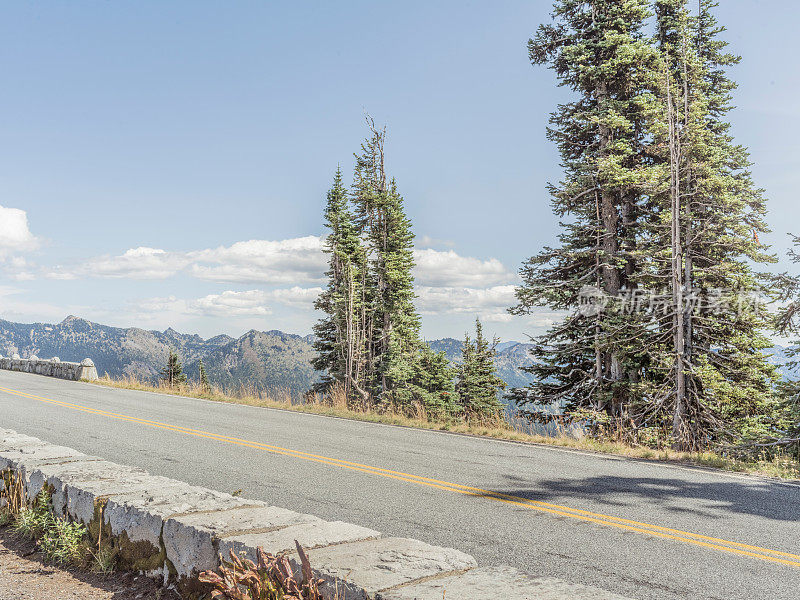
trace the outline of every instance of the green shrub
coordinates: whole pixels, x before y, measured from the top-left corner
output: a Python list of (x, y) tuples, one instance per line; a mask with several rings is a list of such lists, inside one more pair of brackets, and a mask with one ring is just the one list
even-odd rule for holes
[(60, 564), (77, 562), (80, 558), (85, 549), (84, 541), (87, 534), (86, 528), (83, 524), (71, 522), (57, 517), (52, 512), (50, 492), (43, 490), (37, 497), (32, 506), (25, 506), (21, 508), (15, 520), (14, 529), (22, 535), (30, 539), (36, 539), (38, 547), (42, 552), (47, 561)]
[(38, 545), (47, 561), (60, 564), (73, 563), (80, 559), (83, 548), (82, 542), (86, 534), (86, 529), (83, 524), (71, 522), (61, 519), (55, 518), (51, 526), (38, 541)]
[(38, 496), (32, 506), (24, 506), (20, 509), (15, 521), (14, 529), (23, 536), (29, 539), (37, 539), (44, 535), (50, 528), (54, 526), (55, 519), (50, 506), (50, 494), (44, 489)]

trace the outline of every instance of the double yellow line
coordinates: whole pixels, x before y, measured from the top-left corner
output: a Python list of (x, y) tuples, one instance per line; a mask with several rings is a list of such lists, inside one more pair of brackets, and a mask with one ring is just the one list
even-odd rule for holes
[(0, 391), (13, 395), (69, 409), (182, 434), (265, 451), (276, 454), (333, 466), (470, 496), (485, 498), (550, 514), (577, 519), (584, 521), (709, 548), (719, 551), (796, 567), (800, 567), (800, 556), (788, 553), (670, 528), (529, 499), (513, 495), (406, 473), (281, 447), (263, 443), (111, 412), (38, 396), (21, 391), (0, 387)]

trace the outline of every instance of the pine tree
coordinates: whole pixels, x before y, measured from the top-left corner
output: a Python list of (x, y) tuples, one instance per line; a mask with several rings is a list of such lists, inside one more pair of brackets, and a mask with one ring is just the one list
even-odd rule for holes
[[(762, 278), (751, 266), (773, 261), (757, 237), (766, 230), (764, 197), (752, 182), (746, 150), (733, 142), (726, 119), (735, 86), (724, 70), (739, 59), (726, 53), (710, 0), (700, 0), (699, 15), (692, 17), (684, 0), (656, 0), (656, 37), (651, 41), (644, 39), (641, 29), (648, 14), (645, 1), (561, 1), (556, 4), (554, 25), (542, 27), (530, 46), (533, 63), (549, 62), (565, 84), (581, 96), (554, 113), (549, 137), (559, 143), (567, 176), (562, 184), (550, 187), (556, 214), (566, 218), (559, 248), (546, 250), (523, 266), (517, 313), (542, 305), (573, 311), (587, 289), (602, 300), (599, 309), (575, 312), (542, 337), (535, 354), (540, 361), (529, 369), (538, 379), (529, 389), (511, 394), (518, 403), (557, 403), (569, 415), (583, 416), (585, 408), (608, 413), (618, 431), (630, 424), (669, 430), (677, 449), (700, 449), (729, 436), (746, 436), (765, 429), (765, 416), (775, 409), (773, 393), (774, 373), (761, 351), (770, 345), (762, 333), (766, 316), (748, 299), (763, 291)], [(633, 299), (665, 297), (665, 309), (651, 312), (620, 310), (619, 294)]]
[(357, 218), (364, 236), (369, 262), (363, 293), (365, 312), (362, 328), (363, 335), (367, 342), (366, 371), (372, 376), (371, 389), (374, 397), (384, 403), (391, 403), (407, 409), (412, 401), (411, 382), (415, 357), (421, 346), (419, 333), (420, 321), (413, 303), (415, 296), (413, 288), (413, 235), (410, 221), (405, 214), (402, 197), (394, 180), (389, 180), (386, 173), (384, 152), (385, 130), (378, 130), (370, 118), (370, 135), (363, 144), (361, 154), (356, 156), (357, 161), (353, 189), (353, 200)]
[(316, 355), (311, 364), (324, 375), (311, 392), (327, 394), (335, 384), (343, 386), (349, 399), (362, 407), (370, 405), (392, 406), (409, 413), (414, 412), (414, 403), (422, 405), (429, 413), (447, 413), (453, 397), (452, 373), (444, 356), (432, 353), (420, 340), (420, 320), (414, 304), (413, 253), (414, 236), (396, 182), (386, 175), (384, 152), (385, 130), (378, 130), (372, 120), (368, 119), (370, 132), (357, 155), (352, 190), (348, 196), (339, 170), (328, 194), (325, 217), (329, 232), (325, 249), (329, 255), (328, 284), (314, 306), (326, 315), (314, 326)]
[(205, 368), (201, 357), (198, 362), (198, 371), (200, 387), (203, 393), (208, 393), (211, 389), (211, 385)]
[[(785, 449), (794, 454), (795, 458), (800, 460), (800, 380), (784, 380), (779, 383), (780, 403), (777, 411), (772, 415), (769, 432), (760, 439), (749, 440), (751, 450), (755, 447), (760, 453)], [(774, 277), (773, 283), (776, 288), (781, 290), (782, 295), (779, 299), (782, 306), (775, 316), (775, 332), (782, 337), (800, 337), (800, 275), (785, 273)], [(795, 372), (800, 365), (800, 341), (795, 341), (789, 351), (790, 362), (785, 367)], [(800, 264), (800, 252), (792, 248), (788, 254), (793, 264)], [(800, 249), (800, 237), (792, 236), (794, 247)]]
[(750, 265), (773, 261), (758, 241), (758, 233), (766, 232), (764, 199), (751, 180), (746, 149), (734, 144), (725, 117), (730, 108), (730, 92), (735, 87), (723, 70), (739, 58), (723, 53), (726, 44), (716, 38), (721, 31), (710, 11), (715, 4), (701, 0), (699, 16), (691, 17), (686, 0), (656, 0), (657, 44), (661, 57), (655, 86), (662, 102), (650, 122), (654, 142), (651, 146), (654, 163), (650, 202), (653, 218), (640, 246), (649, 259), (639, 281), (653, 292), (661, 287), (669, 291), (671, 310), (656, 321), (660, 335), (650, 342), (652, 376), (645, 391), (646, 407), (639, 419), (669, 422), (676, 448), (696, 451), (719, 439), (726, 433), (744, 434), (764, 427), (764, 415), (774, 409), (772, 390), (774, 372), (761, 351), (770, 345), (762, 332), (766, 324), (765, 314), (751, 303), (741, 301), (762, 291), (759, 278)]
[(505, 389), (506, 385), (504, 381), (497, 376), (494, 361), (498, 339), (494, 338), (491, 344), (484, 336), (481, 321), (476, 318), (476, 331), (474, 343), (466, 333), (462, 351), (462, 362), (458, 369), (456, 388), (459, 408), (464, 416), (468, 418), (475, 417), (497, 417), (503, 408), (503, 404), (497, 398), (498, 391)]
[(366, 274), (366, 255), (360, 239), (358, 227), (349, 208), (349, 201), (347, 191), (343, 183), (341, 170), (337, 169), (332, 187), (328, 193), (325, 213), (326, 225), (330, 232), (327, 238), (325, 250), (329, 256), (328, 285), (315, 302), (315, 308), (326, 315), (313, 327), (316, 337), (314, 347), (318, 354), (312, 361), (314, 368), (324, 373), (321, 380), (313, 389), (314, 392), (326, 393), (336, 381), (343, 386), (348, 399), (366, 401), (370, 393), (364, 388), (366, 339), (363, 327), (364, 317), (364, 286)]
[(450, 364), (444, 352), (434, 352), (427, 344), (423, 344), (413, 363), (411, 382), (411, 390), (414, 401), (419, 402), (430, 416), (445, 417), (452, 415), (457, 409), (454, 381), (456, 371)]
[(187, 377), (183, 372), (182, 367), (177, 352), (170, 349), (167, 364), (161, 372), (161, 378), (167, 386), (172, 387), (179, 386), (186, 382)]
[(640, 227), (643, 198), (648, 180), (646, 119), (656, 99), (648, 90), (649, 74), (658, 57), (642, 32), (649, 14), (647, 0), (559, 0), (555, 5), (552, 24), (542, 25), (528, 46), (532, 64), (547, 64), (555, 71), (561, 85), (573, 90), (577, 99), (562, 105), (552, 114), (547, 135), (559, 148), (565, 173), (562, 183), (549, 185), (553, 210), (562, 220), (558, 248), (547, 248), (526, 262), (520, 272), (524, 284), (517, 291), (518, 304), (511, 311), (523, 315), (541, 305), (572, 313), (535, 341), (535, 364), (527, 369), (535, 378), (529, 389), (513, 390), (512, 397), (522, 410), (543, 417), (549, 414), (542, 406), (557, 405), (569, 415), (587, 409), (610, 415), (620, 427), (648, 367), (646, 354), (642, 349), (649, 334), (638, 316), (612, 310), (578, 311), (587, 291), (608, 301), (637, 288), (638, 256), (635, 250)]

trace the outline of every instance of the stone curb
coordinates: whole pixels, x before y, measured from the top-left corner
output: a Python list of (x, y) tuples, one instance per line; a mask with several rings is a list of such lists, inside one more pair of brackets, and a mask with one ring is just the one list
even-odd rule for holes
[(71, 362), (63, 362), (57, 357), (50, 359), (43, 359), (33, 356), (28, 359), (23, 359), (16, 355), (10, 358), (0, 356), (0, 369), (31, 373), (70, 380), (87, 380), (92, 381), (98, 379), (98, 372), (92, 360), (88, 358), (79, 363)]
[[(197, 573), (219, 567), (219, 553), (227, 558), (230, 550), (255, 560), (257, 546), (272, 554), (286, 552), (298, 575), (300, 567), (295, 548), (295, 539), (307, 550), (316, 577), (324, 580), (321, 589), (325, 598), (341, 600), (482, 600), (625, 600), (611, 593), (550, 578), (533, 577), (510, 567), (479, 567), (473, 557), (453, 549), (437, 547), (413, 539), (384, 537), (377, 531), (338, 521), (331, 521), (150, 474), (141, 469), (116, 464), (6, 429), (0, 429), (0, 475), (10, 471), (20, 475), (27, 500), (32, 500), (46, 485), (51, 492), (56, 513), (86, 524), (94, 539), (106, 540), (116, 552), (122, 566), (157, 577), (188, 595), (198, 590)], [(0, 477), (0, 490), (5, 483)]]

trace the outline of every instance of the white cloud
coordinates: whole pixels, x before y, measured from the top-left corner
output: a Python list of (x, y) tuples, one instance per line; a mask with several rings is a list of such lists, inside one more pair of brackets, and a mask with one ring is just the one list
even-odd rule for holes
[(186, 252), (169, 252), (159, 248), (141, 247), (130, 249), (120, 255), (109, 255), (98, 257), (72, 267), (57, 267), (46, 274), (53, 279), (73, 279), (87, 277), (164, 280), (185, 271), (197, 278), (210, 281), (229, 283), (255, 283), (270, 284), (315, 282), (320, 281), (326, 268), (326, 257), (322, 250), (324, 239), (316, 236), (305, 237), (277, 241), (255, 240), (238, 242), (230, 246)]
[(447, 287), (484, 287), (508, 283), (514, 280), (515, 276), (496, 257), (484, 260), (472, 257), (461, 256), (452, 250), (442, 251), (431, 249), (419, 249), (414, 252), (416, 267), (414, 272), (417, 282), (424, 286)]
[[(159, 248), (141, 247), (130, 249), (120, 255), (98, 257), (71, 268), (58, 266), (47, 275), (54, 279), (74, 279), (80, 277), (147, 279), (165, 279), (184, 272), (198, 279), (223, 283), (256, 283), (267, 285), (321, 283), (327, 266), (327, 256), (323, 251), (325, 238), (318, 236), (306, 236), (282, 240), (252, 240), (238, 242), (228, 246), (185, 252), (169, 252)], [(415, 264), (414, 275), (420, 285), (438, 287), (485, 287), (514, 282), (516, 277), (496, 258), (483, 259), (462, 256), (451, 250), (441, 251), (427, 248), (414, 251)]]
[(269, 295), (259, 290), (241, 291), (226, 291), (219, 294), (212, 294), (188, 303), (188, 312), (208, 316), (229, 317), (233, 318), (247, 316), (265, 316), (271, 314), (271, 310), (267, 303)]
[(169, 252), (162, 249), (146, 247), (140, 247), (127, 250), (122, 255), (112, 256), (108, 255), (92, 259), (74, 268), (57, 267), (48, 273), (48, 277), (54, 279), (74, 279), (87, 276), (105, 278), (148, 279), (153, 280), (166, 279), (176, 274), (182, 269), (186, 267), (189, 261), (185, 254)]
[(427, 235), (423, 235), (416, 238), (416, 246), (419, 248), (444, 247), (454, 247), (455, 243), (450, 240), (441, 239), (432, 237)]
[(38, 239), (31, 233), (28, 223), (27, 214), (24, 210), (0, 206), (0, 260), (4, 260), (9, 255), (21, 252), (35, 249), (39, 244)]
[(167, 314), (190, 316), (204, 316), (230, 318), (264, 316), (272, 314), (271, 303), (277, 303), (305, 310), (312, 310), (314, 301), (323, 289), (318, 287), (306, 288), (296, 286), (288, 289), (235, 291), (231, 290), (190, 300), (176, 298), (175, 296), (151, 298), (138, 301), (132, 305), (139, 316)]
[(289, 306), (306, 309), (312, 309), (314, 302), (323, 290), (321, 287), (303, 288), (297, 286), (287, 289), (277, 289), (269, 292), (269, 296), (276, 302)]
[(9, 279), (17, 281), (29, 281), (35, 279), (34, 273), (30, 270), (32, 267), (24, 257), (20, 256), (12, 256), (7, 258), (4, 264), (4, 272)]
[(319, 281), (326, 268), (326, 258), (323, 252), (324, 238), (315, 236), (303, 237), (277, 241), (263, 240), (254, 240), (238, 242), (230, 246), (192, 252), (187, 255), (192, 262), (191, 273), (197, 278), (221, 282), (242, 283), (256, 282), (267, 283), (285, 283)]
[(420, 310), (424, 314), (457, 313), (469, 313), (483, 316), (494, 315), (494, 320), (500, 320), (499, 316), (505, 313), (505, 309), (513, 305), (515, 301), (513, 285), (502, 285), (488, 288), (442, 287), (421, 286), (416, 289), (418, 297), (417, 304)]

